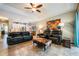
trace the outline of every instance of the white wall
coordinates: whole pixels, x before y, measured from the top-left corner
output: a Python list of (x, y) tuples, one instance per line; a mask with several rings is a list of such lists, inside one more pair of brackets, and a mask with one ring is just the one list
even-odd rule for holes
[(66, 37), (66, 38), (70, 38), (72, 42), (73, 40), (73, 23), (74, 25), (73, 21), (74, 23), (74, 18), (75, 12), (67, 12), (69, 13), (65, 13), (57, 16), (51, 17), (42, 21), (38, 22), (37, 25), (37, 29), (40, 29), (38, 28), (40, 25), (44, 28), (46, 28), (46, 22), (50, 20), (54, 20), (58, 18), (60, 18), (64, 24), (63, 31), (62, 30), (63, 34), (63, 38)]

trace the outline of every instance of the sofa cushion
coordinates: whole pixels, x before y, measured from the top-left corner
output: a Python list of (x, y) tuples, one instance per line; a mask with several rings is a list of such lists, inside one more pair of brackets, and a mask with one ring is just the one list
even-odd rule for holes
[(30, 33), (28, 32), (22, 32), (21, 35), (24, 35), (22, 36), (26, 35), (30, 35)]

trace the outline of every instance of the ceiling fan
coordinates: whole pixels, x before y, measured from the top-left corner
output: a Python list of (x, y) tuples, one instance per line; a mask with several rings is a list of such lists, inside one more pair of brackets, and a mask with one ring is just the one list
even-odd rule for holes
[(28, 7), (23, 7), (26, 9), (31, 9), (33, 13), (34, 12), (36, 11), (40, 13), (41, 11), (38, 9), (40, 8), (44, 5), (41, 4), (37, 5), (37, 4), (30, 3), (31, 7), (30, 6)]

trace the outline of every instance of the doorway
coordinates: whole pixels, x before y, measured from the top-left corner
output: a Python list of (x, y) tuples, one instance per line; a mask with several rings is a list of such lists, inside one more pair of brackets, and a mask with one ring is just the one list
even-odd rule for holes
[(6, 37), (8, 33), (9, 21), (8, 20), (0, 19), (0, 47), (2, 50), (5, 46), (5, 49), (8, 45), (7, 44), (7, 37)]

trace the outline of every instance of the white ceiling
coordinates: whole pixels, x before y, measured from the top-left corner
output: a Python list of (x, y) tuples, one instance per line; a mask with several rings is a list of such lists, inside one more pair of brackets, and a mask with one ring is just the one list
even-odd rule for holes
[(0, 16), (8, 17), (10, 19), (14, 21), (25, 22), (34, 22), (43, 20), (49, 17), (52, 17), (57, 15), (62, 14), (67, 12), (76, 10), (76, 8), (77, 4), (71, 3), (43, 3), (43, 7), (39, 10), (41, 10), (41, 13), (35, 12), (31, 13), (33, 12), (31, 10), (27, 10), (23, 8), (28, 5), (26, 4), (28, 3), (24, 4), (26, 3), (8, 3), (4, 4), (0, 4)]

